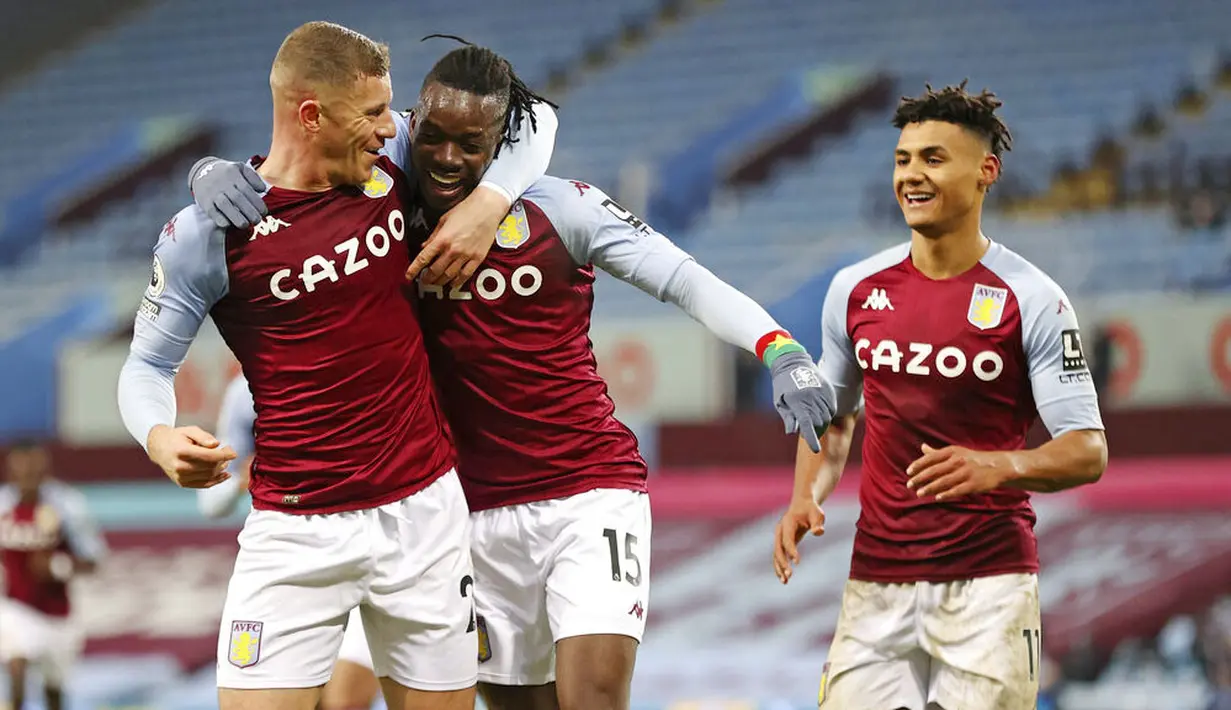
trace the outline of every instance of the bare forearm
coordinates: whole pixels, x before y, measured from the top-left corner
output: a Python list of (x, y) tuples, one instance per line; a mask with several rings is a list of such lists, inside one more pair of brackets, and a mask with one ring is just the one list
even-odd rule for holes
[(795, 470), (795, 482), (793, 495), (800, 498), (810, 498), (819, 505), (829, 497), (837, 486), (849, 455), (856, 415), (849, 415), (834, 420), (822, 438), (820, 453), (813, 453), (803, 439), (799, 439)]
[(1006, 486), (1034, 492), (1055, 492), (1095, 482), (1100, 478), (1107, 464), (1108, 452), (1104, 432), (1095, 430), (1083, 430), (1066, 433), (1037, 448), (1010, 453), (1013, 474)]

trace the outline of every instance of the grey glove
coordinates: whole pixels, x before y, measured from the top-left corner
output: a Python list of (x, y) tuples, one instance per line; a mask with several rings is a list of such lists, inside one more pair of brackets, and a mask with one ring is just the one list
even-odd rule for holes
[(788, 352), (773, 360), (770, 369), (773, 388), (773, 400), (775, 408), (783, 420), (787, 435), (797, 431), (814, 453), (820, 453), (820, 438), (831, 422), (836, 411), (836, 393), (831, 383), (823, 378), (807, 352)]
[(268, 213), (268, 209), (262, 197), (268, 186), (248, 162), (232, 162), (211, 156), (202, 159), (194, 165), (189, 174), (189, 188), (197, 205), (223, 230), (230, 227), (245, 228), (256, 226)]

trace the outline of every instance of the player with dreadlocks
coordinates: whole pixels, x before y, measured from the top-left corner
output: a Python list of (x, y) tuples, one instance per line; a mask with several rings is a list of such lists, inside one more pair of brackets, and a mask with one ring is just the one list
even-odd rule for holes
[[(589, 337), (596, 266), (684, 310), (724, 340), (757, 354), (772, 372), (775, 403), (790, 432), (799, 431), (815, 452), (833, 408), (833, 394), (806, 353), (759, 305), (710, 273), (668, 240), (590, 184), (547, 176), (535, 182), (509, 212), (481, 269), (465, 287), (448, 289), (419, 282), (420, 314), (437, 388), (459, 451), (459, 472), (471, 511), (474, 592), (478, 614), (472, 620), (480, 635), (479, 689), (492, 710), (622, 710), (628, 708), (631, 679), (649, 600), (651, 515), (646, 487), (647, 469), (632, 432), (614, 417), (614, 405), (598, 372)], [(423, 206), (406, 221), (411, 243), (472, 190), (506, 136), (505, 125), (537, 97), (524, 88), (507, 61), (487, 48), (466, 45), (447, 54), (428, 73), (412, 116), (411, 156)]]
[[(199, 203), (182, 209), (162, 233), (118, 389), (118, 404), (128, 430), (167, 475), (182, 487), (203, 489), (223, 483), (236, 450), (198, 427), (176, 427), (174, 378), (205, 318), (210, 316), (242, 367), (256, 415), (250, 485), (254, 509), (245, 521), (220, 626), (217, 672), (220, 706), (225, 710), (250, 707), (315, 708), (334, 667), (350, 613), (358, 609), (388, 708), (472, 708), (477, 674), (469, 511), (455, 466), (457, 457), (432, 376), (408, 271), (429, 248), (426, 233), (410, 239), (416, 189), (409, 118), (391, 111), (392, 85), (388, 47), (337, 23), (309, 21), (289, 33), (274, 57), (269, 76), (273, 122), (269, 151), (242, 168), (215, 159), (191, 174)], [(554, 113), (542, 105), (533, 130), (524, 120), (516, 128), (523, 140), (491, 163), (477, 208), (463, 208), (473, 221), (464, 229), (444, 229), (480, 251), (451, 262), (444, 275), (450, 281), (486, 255), (512, 202), (547, 169), (554, 135)], [(240, 217), (269, 213), (249, 230), (219, 225), (209, 213), (224, 204)], [(206, 194), (210, 176), (222, 175), (246, 188), (237, 202)]]
[[(1106, 466), (1107, 450), (1097, 399), (1082, 350), (1076, 315), (1060, 286), (1026, 260), (982, 234), (983, 199), (1001, 174), (1001, 157), (1011, 146), (1010, 132), (995, 110), (1002, 104), (992, 93), (968, 94), (964, 83), (902, 100), (893, 119), (901, 132), (895, 153), (894, 188), (912, 239), (840, 271), (832, 282), (822, 311), (822, 373), (838, 390), (837, 420), (824, 437), (822, 455), (800, 446), (792, 499), (776, 530), (773, 566), (783, 584), (791, 579), (803, 535), (824, 533), (823, 503), (836, 486), (849, 452), (854, 418), (862, 402), (866, 422), (858, 520), (849, 579), (822, 680), (820, 705), (823, 710), (960, 710), (964, 708), (1034, 709), (1040, 660), (1040, 614), (1037, 583), (1038, 561), (1029, 493), (1057, 491), (1097, 481)], [(1026, 434), (1037, 417), (1053, 438), (1038, 448), (1026, 449)]]

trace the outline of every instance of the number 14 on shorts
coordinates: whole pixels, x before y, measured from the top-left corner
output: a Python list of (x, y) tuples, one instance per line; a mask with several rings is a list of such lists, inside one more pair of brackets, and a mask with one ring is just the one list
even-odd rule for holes
[(605, 528), (602, 534), (606, 539), (609, 547), (612, 579), (615, 582), (625, 581), (635, 587), (640, 585), (642, 577), (641, 563), (635, 550), (638, 544), (638, 539), (636, 535), (627, 532), (623, 533), (623, 556), (620, 552), (620, 533), (612, 528)]
[(1025, 644), (1028, 664), (1030, 681), (1035, 681), (1041, 665), (1041, 633), (1039, 628), (1027, 628), (1022, 630), (1022, 634)]

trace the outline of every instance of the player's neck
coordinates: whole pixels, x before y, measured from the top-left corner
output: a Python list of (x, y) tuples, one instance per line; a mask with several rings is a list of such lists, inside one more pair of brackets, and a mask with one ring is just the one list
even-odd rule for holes
[(327, 170), (323, 162), (314, 156), (310, 148), (299, 141), (289, 140), (280, 140), (276, 132), (268, 156), (257, 171), (266, 182), (275, 187), (306, 192), (320, 192), (334, 188), (330, 181)]
[(440, 212), (425, 205), (422, 206), (422, 215), (427, 229), (429, 233), (434, 232), (440, 220), (444, 213)]
[(916, 232), (912, 232), (911, 256), (913, 265), (926, 277), (937, 280), (952, 278), (964, 273), (975, 266), (985, 254), (990, 246), (990, 241), (982, 233), (977, 222), (972, 227), (955, 231), (936, 237), (926, 237)]

